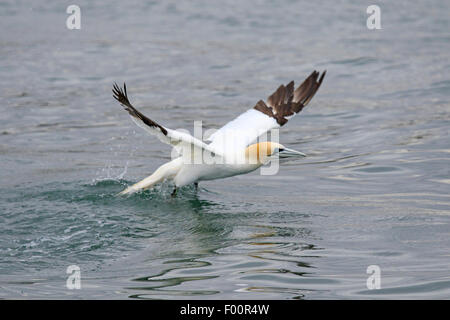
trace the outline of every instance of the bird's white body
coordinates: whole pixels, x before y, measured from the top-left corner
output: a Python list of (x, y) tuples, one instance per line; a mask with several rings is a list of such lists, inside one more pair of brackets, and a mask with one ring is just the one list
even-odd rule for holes
[(197, 164), (185, 163), (184, 158), (181, 156), (171, 161), (160, 166), (152, 175), (130, 187), (124, 190), (121, 194), (127, 194), (148, 188), (167, 179), (169, 179), (173, 181), (176, 187), (182, 187), (196, 182), (220, 179), (251, 172), (259, 168), (264, 163), (258, 163), (238, 164), (230, 163), (204, 164), (206, 163)]
[(251, 172), (268, 162), (273, 155), (304, 156), (301, 152), (289, 149), (276, 142), (267, 142), (254, 143), (260, 136), (270, 130), (279, 128), (307, 105), (318, 89), (326, 72), (319, 78), (319, 73), (315, 71), (295, 90), (293, 80), (287, 86), (281, 85), (267, 100), (267, 104), (262, 99), (253, 107), (228, 123), (212, 135), (204, 142), (188, 134), (161, 126), (141, 113), (131, 105), (128, 99), (125, 84), (123, 90), (116, 85), (113, 90), (114, 98), (120, 102), (130, 114), (135, 122), (150, 133), (157, 136), (162, 142), (172, 145), (180, 156), (167, 163), (162, 165), (150, 176), (124, 190), (119, 194), (129, 194), (152, 186), (167, 179), (172, 180), (177, 188), (201, 181), (220, 179)]
[[(255, 170), (259, 168), (263, 164), (182, 164), (179, 171), (173, 179), (176, 186), (182, 186), (190, 184), (195, 182), (213, 180), (225, 178), (230, 177), (237, 175), (248, 173)], [(179, 162), (179, 159), (176, 159), (171, 162)]]

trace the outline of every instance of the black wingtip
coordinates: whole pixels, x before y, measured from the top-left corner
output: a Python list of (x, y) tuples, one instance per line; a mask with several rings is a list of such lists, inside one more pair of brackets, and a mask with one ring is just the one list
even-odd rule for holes
[(161, 132), (165, 135), (168, 133), (166, 129), (155, 122), (148, 118), (131, 105), (128, 98), (127, 93), (127, 89), (124, 81), (123, 88), (121, 88), (114, 82), (112, 92), (113, 92), (113, 96), (125, 109), (133, 117), (139, 119), (146, 125), (151, 127), (155, 127), (159, 128)]
[(129, 101), (127, 94), (126, 85), (124, 81), (124, 84), (123, 89), (115, 82), (114, 82), (112, 91), (114, 99), (115, 99), (125, 107), (132, 107), (131, 103)]
[(319, 78), (318, 85), (320, 86), (326, 74), (327, 70), (324, 70), (322, 73), (321, 77)]

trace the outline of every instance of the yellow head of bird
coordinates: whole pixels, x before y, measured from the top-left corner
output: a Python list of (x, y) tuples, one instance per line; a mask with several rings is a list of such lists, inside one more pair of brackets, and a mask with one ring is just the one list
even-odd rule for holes
[(266, 142), (261, 142), (253, 144), (246, 148), (245, 156), (247, 161), (251, 164), (263, 164), (270, 160), (269, 157), (285, 149), (283, 145), (275, 142), (265, 141)]

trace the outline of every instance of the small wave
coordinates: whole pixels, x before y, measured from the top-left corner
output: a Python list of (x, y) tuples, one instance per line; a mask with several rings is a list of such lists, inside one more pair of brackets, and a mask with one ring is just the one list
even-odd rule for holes
[(352, 65), (356, 66), (365, 65), (372, 63), (374, 63), (378, 61), (376, 58), (370, 57), (359, 57), (357, 58), (347, 59), (330, 61), (331, 64), (335, 64)]

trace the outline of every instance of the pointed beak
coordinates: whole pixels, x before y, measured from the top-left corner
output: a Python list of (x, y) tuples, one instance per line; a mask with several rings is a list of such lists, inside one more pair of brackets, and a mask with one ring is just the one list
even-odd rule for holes
[(283, 158), (298, 157), (306, 157), (307, 155), (303, 153), (292, 149), (287, 148), (283, 148), (279, 153), (279, 158)]

